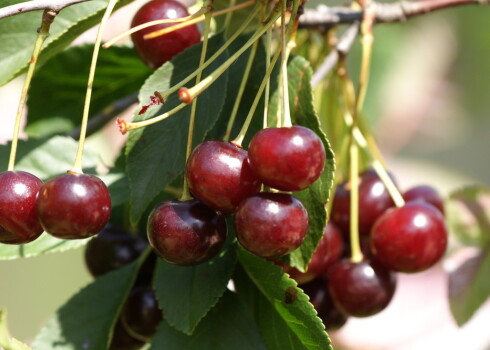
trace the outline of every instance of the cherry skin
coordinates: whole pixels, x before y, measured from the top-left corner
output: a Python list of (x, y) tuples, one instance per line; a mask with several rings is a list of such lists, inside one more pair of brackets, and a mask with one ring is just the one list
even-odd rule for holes
[[(373, 225), (377, 218), (383, 214), (387, 209), (395, 205), (383, 183), (374, 170), (369, 170), (359, 174), (359, 233), (363, 236), (368, 236)], [(334, 199), (330, 216), (331, 220), (339, 227), (344, 234), (348, 234), (350, 227), (350, 191), (348, 182), (344, 182), (338, 186), (335, 192)]]
[(35, 205), (39, 190), (43, 184), (41, 180), (29, 173), (21, 171), (7, 171), (0, 174), (0, 243), (9, 244), (22, 244), (30, 242), (39, 237), (43, 231), (38, 219)]
[(353, 262), (348, 259), (343, 259), (330, 268), (328, 273), (329, 291), (336, 306), (345, 314), (357, 317), (366, 317), (378, 313), (388, 305), (392, 298), (395, 290), (396, 282), (396, 277), (395, 273), (378, 263), (366, 259), (357, 263)]
[(426, 270), (442, 258), (447, 246), (447, 231), (442, 214), (433, 206), (421, 201), (407, 202), (403, 207), (390, 209), (377, 220), (371, 232), (371, 250), (376, 259), (391, 269), (402, 272), (411, 273)]
[(121, 313), (121, 321), (130, 334), (138, 335), (138, 338), (143, 338), (150, 339), (155, 334), (158, 325), (162, 319), (162, 312), (158, 306), (154, 291), (150, 286), (138, 286), (131, 291)]
[(94, 175), (84, 174), (72, 174), (68, 173), (48, 180), (40, 189), (36, 204), (38, 217), (44, 230), (53, 236), (64, 239), (81, 239), (90, 237), (100, 232), (105, 226), (109, 220), (111, 209), (111, 200), (109, 192), (104, 182)]
[(333, 301), (328, 288), (328, 281), (324, 278), (318, 278), (300, 286), (309, 297), (312, 305), (313, 305), (318, 314), (318, 316), (322, 321), (327, 331), (332, 331), (340, 329), (347, 321), (347, 317), (336, 307)]
[(433, 187), (426, 185), (420, 185), (412, 188), (407, 191), (403, 195), (403, 197), (406, 202), (417, 200), (424, 201), (434, 206), (444, 215), (445, 212), (444, 207), (444, 201), (441, 196)]
[[(164, 63), (170, 60), (176, 55), (188, 47), (200, 42), (201, 36), (197, 25), (192, 25), (179, 29), (167, 34), (150, 39), (143, 39), (146, 34), (165, 28), (174, 24), (173, 22), (168, 24), (161, 24), (145, 28), (132, 34), (131, 37), (137, 52), (144, 62), (152, 68), (156, 69)], [(174, 19), (188, 16), (189, 14), (186, 7), (177, 1), (171, 0), (152, 0), (143, 5), (136, 13), (133, 18), (131, 25), (133, 27), (152, 21), (164, 19)]]
[(238, 240), (243, 247), (255, 255), (266, 258), (276, 258), (291, 252), (301, 245), (308, 230), (308, 214), (302, 203), (295, 197), (289, 194), (283, 193), (271, 193), (263, 192), (247, 198), (240, 203), (235, 213), (234, 223), (235, 231)]
[(190, 191), (199, 200), (217, 210), (228, 213), (233, 211), (242, 200), (250, 196), (259, 192), (261, 184), (250, 167), (248, 161), (247, 152), (240, 148), (229, 142), (217, 141), (206, 141), (195, 148), (188, 159), (186, 169), (186, 175)]
[(141, 340), (135, 338), (130, 335), (123, 325), (120, 319), (118, 319), (115, 326), (111, 342), (108, 350), (136, 350), (141, 349), (145, 342)]
[(109, 272), (120, 268), (128, 264), (137, 259), (149, 244), (144, 239), (133, 235), (121, 228), (109, 223), (99, 234), (88, 242), (85, 249), (85, 261), (88, 269), (93, 277), (97, 277)]
[(150, 244), (158, 255), (168, 262), (185, 266), (199, 264), (211, 259), (221, 250), (226, 238), (226, 224), (224, 215), (216, 211), (197, 200), (182, 201), (175, 200), (164, 202), (157, 206), (150, 214), (147, 225), (147, 231)]
[(335, 224), (330, 221), (324, 229), (324, 235), (312, 256), (310, 263), (308, 264), (307, 271), (303, 273), (296, 269), (287, 265), (284, 266), (284, 271), (290, 275), (290, 277), (296, 280), (298, 284), (306, 283), (318, 277), (325, 275), (330, 267), (331, 266), (340, 259), (344, 251), (344, 243), (342, 234)]
[(285, 191), (300, 191), (310, 186), (322, 174), (326, 160), (326, 153), (322, 142), (318, 136), (311, 130), (305, 127), (299, 126), (291, 126), (293, 127), (271, 128), (267, 128), (262, 130), (255, 134), (250, 143), (248, 154), (251, 167), (261, 181), (268, 186)]

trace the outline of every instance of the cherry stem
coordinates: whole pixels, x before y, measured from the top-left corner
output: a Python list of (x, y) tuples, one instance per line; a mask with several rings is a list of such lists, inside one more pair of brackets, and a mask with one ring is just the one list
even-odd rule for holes
[(358, 146), (352, 138), (349, 146), (350, 164), (350, 235), (351, 261), (355, 263), (363, 261), (363, 255), (360, 247), (359, 228), (359, 167)]
[(254, 61), (259, 41), (257, 41), (252, 45), (250, 54), (248, 58), (242, 79), (235, 101), (230, 117), (228, 122), (226, 131), (223, 140), (228, 141), (230, 137), (235, 119), (242, 99), (251, 69), (252, 65)]
[[(263, 127), (264, 129), (268, 127), (269, 102), (270, 96), (270, 79), (268, 79), (266, 83), (264, 95), (264, 106)], [(271, 56), (272, 34), (272, 30), (273, 29), (269, 28), (266, 33), (266, 40), (265, 44), (266, 48), (265, 47), (266, 53), (266, 59), (265, 68), (267, 72), (270, 65)], [(264, 12), (265, 17), (265, 11)]]
[[(207, 9), (205, 16), (205, 23), (203, 37), (203, 41), (199, 65), (200, 66), (204, 64), (206, 58), (208, 43), (208, 39), (210, 31), (213, 7), (213, 0), (208, 0), (206, 5)], [(188, 133), (187, 145), (186, 152), (186, 162), (189, 157), (192, 151), (193, 136), (197, 104), (197, 98), (194, 98), (192, 102)], [(184, 176), (183, 191), (180, 201), (190, 200), (192, 198), (188, 187), (187, 180), (186, 176)], [(200, 82), (202, 76), (202, 72), (199, 72), (196, 77), (196, 85)]]
[[(223, 26), (223, 28), (229, 28), (231, 21), (233, 13), (231, 11), (227, 13), (225, 19)], [(236, 4), (236, 0), (230, 0), (230, 7), (234, 7)]]
[(8, 171), (13, 171), (15, 164), (21, 121), (27, 97), (27, 93), (35, 70), (36, 64), (44, 42), (49, 35), (50, 27), (56, 16), (57, 12), (50, 10), (44, 10), (42, 17), (42, 21), (36, 39), (26, 75), (21, 93), (16, 116), (11, 146), (8, 167)]
[(108, 20), (118, 0), (110, 0), (108, 4), (98, 29), (94, 47), (87, 86), (86, 97), (85, 99), (79, 140), (77, 152), (74, 164), (72, 168), (69, 172), (72, 173), (83, 173), (82, 168), (82, 160), (87, 128), (90, 104), (97, 60), (103, 33)]
[(181, 103), (175, 107), (171, 110), (160, 115), (146, 120), (135, 122), (126, 122), (119, 119), (115, 122), (119, 125), (120, 132), (125, 135), (128, 131), (148, 126), (154, 124), (163, 120), (169, 117), (178, 112), (184, 108), (187, 107), (187, 103)]
[(287, 0), (282, 0), (281, 3), (282, 4), (281, 19), (280, 33), (281, 37), (280, 39), (281, 49), (281, 71), (280, 75), (281, 89), (281, 118), (277, 118), (282, 121), (281, 125), (287, 127), (291, 127), (292, 125), (289, 106), (288, 79), (287, 68), (288, 52), (286, 48), (287, 47), (286, 32), (286, 26), (285, 19), (287, 8), (286, 4)]

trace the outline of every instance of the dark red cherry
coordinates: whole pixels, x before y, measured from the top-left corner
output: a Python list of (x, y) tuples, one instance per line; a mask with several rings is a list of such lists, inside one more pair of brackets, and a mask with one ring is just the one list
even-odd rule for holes
[(249, 165), (246, 151), (229, 142), (219, 141), (206, 141), (195, 148), (188, 159), (186, 169), (186, 175), (190, 191), (196, 198), (215, 209), (225, 212), (232, 212), (241, 201), (250, 196), (259, 192), (261, 184), (252, 170)]
[(310, 129), (300, 126), (292, 126), (294, 127), (272, 128), (264, 129), (255, 134), (250, 143), (248, 154), (252, 169), (263, 183), (274, 188), (285, 191), (300, 191), (310, 186), (321, 174), (325, 166), (326, 156), (325, 150), (322, 142), (318, 136)]
[(301, 245), (307, 232), (308, 226), (308, 214), (302, 203), (295, 197), (289, 194), (283, 193), (269, 193), (263, 192), (247, 198), (241, 202), (236, 211), (234, 221), (235, 233), (240, 244), (246, 249), (252, 253), (261, 257), (268, 258), (276, 258), (291, 252)]
[(326, 274), (330, 266), (331, 266), (340, 259), (344, 251), (344, 243), (342, 235), (339, 229), (330, 221), (324, 229), (324, 235), (312, 257), (310, 263), (308, 264), (307, 271), (303, 273), (295, 268), (286, 265), (284, 271), (290, 275), (299, 284), (308, 282), (318, 277)]
[(39, 237), (43, 231), (38, 219), (35, 205), (39, 190), (43, 184), (41, 180), (29, 173), (21, 171), (7, 171), (0, 174), (0, 243), (9, 244), (22, 244), (30, 242)]
[(335, 305), (345, 314), (357, 317), (366, 317), (378, 313), (386, 307), (391, 300), (395, 290), (396, 282), (396, 274), (385, 267), (375, 262), (368, 260), (356, 263), (347, 259), (343, 259), (331, 267), (328, 272), (329, 290)]
[(85, 249), (85, 261), (88, 269), (92, 276), (97, 277), (102, 275), (108, 272), (122, 267), (137, 259), (148, 245), (145, 239), (133, 235), (124, 229), (109, 223), (99, 234), (88, 242)]
[(403, 194), (403, 198), (404, 198), (406, 202), (417, 200), (424, 201), (436, 207), (444, 216), (444, 203), (443, 199), (439, 193), (432, 187), (427, 185), (420, 185), (410, 189)]
[(123, 325), (119, 318), (115, 326), (111, 342), (108, 350), (136, 350), (141, 349), (145, 342), (141, 340), (135, 338), (130, 335)]
[[(364, 236), (369, 235), (372, 226), (378, 217), (382, 215), (387, 209), (395, 205), (386, 188), (374, 170), (369, 170), (360, 174), (359, 181), (359, 233)], [(331, 220), (339, 227), (344, 234), (348, 234), (350, 227), (350, 186), (349, 182), (344, 182), (338, 186), (335, 192), (334, 199), (330, 216)]]
[(196, 265), (211, 259), (221, 250), (226, 238), (226, 222), (223, 214), (219, 213), (197, 200), (182, 201), (174, 200), (164, 202), (157, 206), (149, 216), (147, 227), (148, 239), (155, 252), (168, 262), (180, 265)]
[(446, 250), (447, 242), (447, 229), (442, 214), (433, 206), (421, 201), (407, 202), (403, 207), (390, 209), (377, 220), (371, 232), (371, 249), (376, 259), (393, 270), (410, 273), (422, 271), (430, 267), (440, 260)]
[(149, 339), (155, 334), (158, 325), (162, 319), (162, 312), (158, 306), (154, 291), (150, 286), (138, 286), (131, 291), (121, 313), (120, 317), (123, 324), (129, 332), (129, 333), (138, 335), (138, 338)]
[(109, 220), (111, 209), (111, 200), (109, 192), (104, 182), (94, 175), (84, 174), (66, 174), (48, 180), (41, 188), (37, 200), (37, 213), (42, 226), (46, 232), (56, 237), (64, 239), (80, 239), (92, 236), (100, 232), (105, 226)]
[(318, 316), (322, 321), (327, 331), (333, 331), (339, 329), (347, 322), (347, 318), (335, 305), (330, 295), (328, 287), (328, 281), (324, 278), (318, 278), (300, 286), (309, 297), (312, 305), (313, 305), (318, 314)]
[[(190, 25), (167, 34), (150, 39), (144, 39), (144, 35), (172, 25), (173, 24), (161, 24), (149, 27), (136, 32), (130, 35), (138, 53), (142, 60), (152, 68), (157, 68), (188, 47), (200, 42), (201, 36), (197, 25)], [(152, 0), (143, 5), (134, 16), (131, 25), (133, 27), (152, 21), (163, 19), (172, 19), (184, 17), (189, 15), (187, 8), (178, 1), (170, 0)]]

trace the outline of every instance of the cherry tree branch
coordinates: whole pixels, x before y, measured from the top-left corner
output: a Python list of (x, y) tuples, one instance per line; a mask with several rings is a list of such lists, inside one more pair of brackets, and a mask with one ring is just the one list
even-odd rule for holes
[(6, 17), (12, 16), (26, 12), (40, 10), (51, 10), (57, 13), (66, 7), (79, 3), (84, 2), (90, 0), (32, 0), (0, 8), (0, 19)]

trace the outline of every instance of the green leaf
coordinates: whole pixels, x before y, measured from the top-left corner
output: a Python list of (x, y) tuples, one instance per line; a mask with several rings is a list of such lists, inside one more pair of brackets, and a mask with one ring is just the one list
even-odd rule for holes
[(139, 260), (119, 269), (106, 274), (98, 278), (69, 299), (44, 326), (34, 340), (33, 345), (34, 349), (64, 349), (68, 350), (81, 349), (107, 349), (111, 338), (113, 328), (117, 317), (136, 277), (139, 268), (146, 255), (145, 253)]
[[(130, 220), (134, 223), (138, 221), (144, 211), (157, 194), (184, 170), (190, 110), (190, 106), (172, 116), (156, 124), (140, 129), (130, 131), (126, 148), (127, 162), (127, 171), (129, 179), (131, 198)], [(198, 67), (201, 49), (201, 45), (194, 45), (157, 70), (145, 83), (140, 92), (139, 99), (142, 104), (147, 104), (154, 91), (164, 91), (189, 75)], [(221, 111), (225, 95), (223, 87), (227, 84), (228, 74), (226, 73), (198, 97), (193, 143), (197, 145), (203, 140), (206, 133), (215, 123)], [(145, 114), (134, 118), (138, 121), (162, 114), (181, 103), (174, 93), (163, 106), (151, 106)], [(224, 44), (221, 36), (216, 36), (210, 39), (208, 46), (208, 56)], [(205, 70), (204, 76), (208, 75), (222, 63), (229, 55), (225, 52)]]
[(186, 334), (192, 334), (201, 320), (218, 301), (224, 292), (233, 273), (236, 259), (235, 246), (227, 244), (218, 256), (207, 262), (196, 266), (185, 267), (169, 264), (162, 260), (158, 261), (155, 274), (154, 284), (159, 305), (164, 311), (164, 317), (171, 326)]
[(474, 245), (482, 247), (486, 246), (490, 241), (490, 188), (476, 186), (472, 186), (457, 190), (451, 193), (445, 207), (447, 220), (449, 226), (451, 231), (463, 244), (470, 245)]
[(268, 349), (299, 350), (303, 349), (314, 350), (323, 350), (332, 349), (328, 336), (320, 319), (316, 316), (316, 312), (310, 303), (308, 297), (302, 290), (297, 288), (296, 282), (283, 273), (281, 268), (273, 264), (240, 249), (238, 255), (241, 265), (234, 277), (235, 286), (239, 295), (252, 311)]
[[(42, 11), (33, 11), (10, 17), (4, 18), (0, 21), (0, 56), (0, 64), (2, 68), (0, 72), (0, 86), (6, 83), (23, 72), (29, 63), (37, 33), (36, 31), (41, 23)], [(51, 26), (50, 35), (46, 41), (38, 61), (40, 65), (47, 61), (47, 60), (67, 47), (74, 39), (93, 26), (99, 23), (109, 0), (92, 0), (67, 7), (58, 14)], [(133, 0), (119, 0), (116, 9), (132, 1)], [(7, 6), (15, 3), (18, 1), (4, 1), (1, 4)]]
[(490, 280), (488, 277), (490, 274), (490, 247), (487, 247), (486, 250), (473, 257), (469, 258), (456, 269), (449, 274), (449, 299), (451, 312), (459, 327), (464, 325), (490, 296)]
[(165, 322), (161, 322), (156, 334), (151, 343), (150, 350), (158, 350), (162, 349), (169, 350), (241, 350), (266, 350), (253, 319), (237, 296), (230, 291), (226, 291), (218, 303), (208, 314), (197, 327), (192, 336), (180, 333)]
[[(84, 45), (70, 48), (49, 61), (34, 75), (29, 92), (28, 106), (29, 110), (28, 118), (29, 122), (25, 130), (32, 135), (39, 128), (38, 123), (44, 123), (61, 119), (69, 119), (71, 128), (80, 124), (87, 85), (87, 79), (94, 45)], [(101, 50), (98, 59), (90, 109), (91, 113), (95, 114), (113, 103), (115, 99), (122, 98), (137, 91), (151, 71), (139, 58), (133, 48), (125, 47), (113, 47), (108, 50)]]

